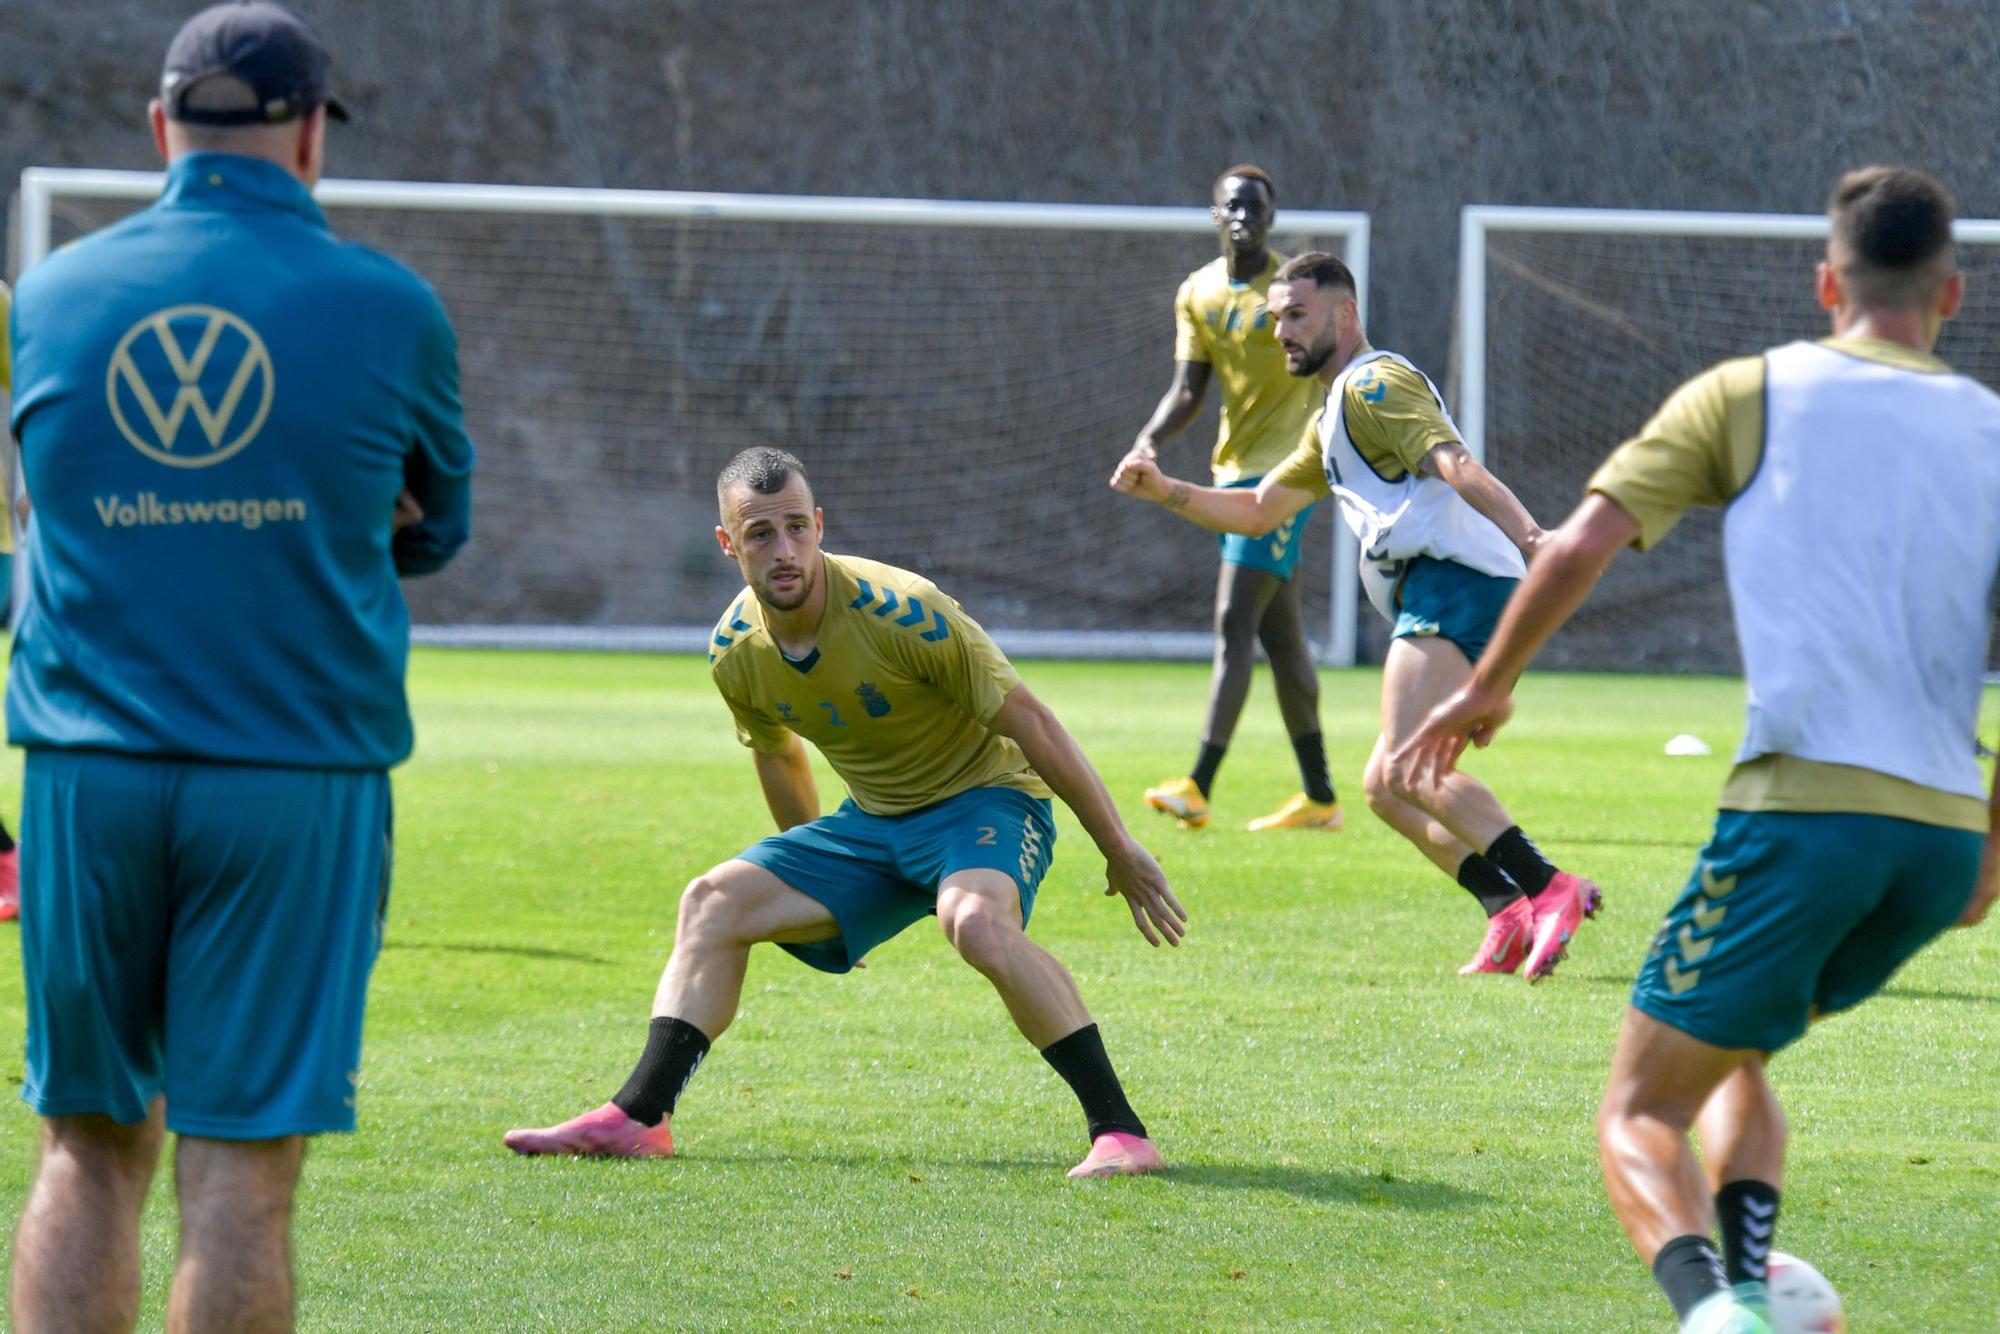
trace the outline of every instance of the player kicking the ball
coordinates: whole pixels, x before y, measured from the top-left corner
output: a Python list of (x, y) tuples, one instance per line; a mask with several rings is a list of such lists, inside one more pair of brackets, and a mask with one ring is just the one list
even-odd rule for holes
[[(1157, 1171), (1163, 1161), (1127, 1100), (1070, 973), (1023, 933), (1056, 841), (1049, 796), (1060, 796), (1105, 855), (1107, 892), (1125, 895), (1137, 928), (1151, 944), (1178, 944), (1187, 918), (1154, 858), (1129, 836), (1099, 778), (1061, 723), (1025, 686), (983, 629), (926, 579), (888, 565), (822, 552), (823, 521), (799, 459), (772, 448), (739, 453), (718, 477), (719, 544), (738, 563), (749, 586), (715, 628), (710, 666), (781, 831), (689, 883), (680, 903), (676, 941), (656, 993), (648, 1041), (632, 1075), (609, 1103), (549, 1129), (509, 1131), (504, 1142), (519, 1153), (666, 1158), (675, 1152), (668, 1121), (694, 1070), (736, 1014), (751, 946), (770, 941), (824, 972), (848, 972), (874, 947), (934, 912), (953, 947), (995, 985), (1016, 1025), (1074, 1090), (1087, 1118), (1091, 1147), (1072, 1178)], [(813, 741), (848, 787), (849, 798), (824, 817), (802, 738)]]
[(1270, 281), (1268, 305), (1291, 375), (1318, 377), (1329, 389), (1313, 432), (1252, 490), (1197, 486), (1162, 475), (1154, 460), (1134, 452), (1120, 464), (1111, 484), (1217, 532), (1263, 533), (1331, 493), (1360, 542), (1372, 601), (1395, 626), (1383, 674), (1382, 731), (1363, 775), (1369, 808), (1475, 896), (1488, 916), (1487, 934), (1463, 973), (1524, 971), (1531, 982), (1552, 973), (1579, 924), (1600, 902), (1597, 887), (1550, 864), (1483, 785), (1461, 773), (1439, 788), (1413, 792), (1391, 782), (1385, 758), (1433, 707), (1465, 682), (1542, 532), (1511, 492), (1469, 455), (1430, 380), (1402, 357), (1370, 347), (1358, 318), (1354, 277), (1338, 258), (1312, 251), (1284, 263)]
[[(1616, 1215), (1691, 1334), (1760, 1334), (1788, 1128), (1763, 1071), (1769, 1055), (1801, 1036), (1811, 1019), (1860, 1004), (1940, 930), (1979, 921), (2000, 885), (2000, 788), (1989, 798), (1966, 736), (1976, 728), (2000, 540), (2000, 398), (1931, 355), (1942, 323), (1960, 306), (1949, 196), (1935, 180), (1914, 171), (1872, 167), (1841, 178), (1831, 197), (1832, 238), (1817, 273), (1817, 299), (1831, 312), (1833, 337), (1721, 364), (1684, 385), (1590, 480), (1590, 493), (1537, 559), (1469, 683), (1435, 712), (1391, 766), (1420, 789), (1444, 779), (1468, 738), (1485, 745), (1511, 714), (1511, 689), (1540, 646), (1571, 616), (1620, 548), (1656, 544), (1693, 504), (1727, 505), (1722, 538), (1749, 696), (1746, 732), (1710, 839), (1636, 978), (1597, 1122), (1601, 1164)], [(1704, 1160), (1697, 1164), (1686, 1135), (1698, 1127)], [(1722, 1254), (1709, 1236), (1720, 1217)]]

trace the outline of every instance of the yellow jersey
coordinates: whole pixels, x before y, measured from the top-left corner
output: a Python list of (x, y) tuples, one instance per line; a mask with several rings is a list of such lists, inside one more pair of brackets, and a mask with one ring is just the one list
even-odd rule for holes
[[(1386, 357), (1369, 363), (1347, 381), (1343, 397), (1343, 421), (1356, 450), (1383, 481), (1396, 481), (1411, 474), (1422, 474), (1425, 457), (1439, 444), (1460, 443), (1458, 434), (1438, 405), (1421, 373)], [(1311, 428), (1269, 475), (1281, 485), (1323, 498), (1332, 492), (1317, 431)], [(1318, 413), (1310, 419), (1316, 428)]]
[(768, 630), (762, 605), (746, 588), (716, 625), (710, 649), (711, 676), (734, 717), (739, 742), (762, 753), (783, 754), (793, 732), (819, 748), (862, 810), (884, 817), (909, 813), (978, 787), (1001, 786), (1045, 798), (1052, 795), (1017, 744), (986, 727), (1020, 678), (989, 635), (949, 596), (915, 573), (860, 558), (824, 553), (821, 577), (826, 581), (826, 606), (814, 650), (803, 661), (787, 658)]
[(1223, 394), (1220, 418), (1211, 464), (1214, 480), (1221, 485), (1261, 476), (1290, 453), (1310, 424), (1316, 395), (1314, 378), (1290, 375), (1283, 352), (1276, 341), (1265, 295), (1283, 257), (1273, 253), (1263, 273), (1248, 283), (1230, 278), (1227, 257), (1221, 257), (1188, 275), (1178, 290), (1175, 303), (1175, 360), (1208, 364)]
[[(1758, 356), (1725, 361), (1680, 386), (1639, 433), (1616, 449), (1590, 479), (1587, 489), (1615, 500), (1640, 526), (1635, 544), (1643, 550), (1662, 540), (1688, 508), (1698, 505), (1728, 505), (1756, 475), (1764, 442), (1765, 358)], [(1985, 833), (1989, 820), (1986, 802), (1864, 768), (1774, 752), (1735, 765), (1718, 804), (1724, 810), (1875, 814)], [(1899, 344), (1869, 339), (1825, 339), (1821, 344), (1858, 358), (1917, 372), (1948, 372), (1944, 362)]]

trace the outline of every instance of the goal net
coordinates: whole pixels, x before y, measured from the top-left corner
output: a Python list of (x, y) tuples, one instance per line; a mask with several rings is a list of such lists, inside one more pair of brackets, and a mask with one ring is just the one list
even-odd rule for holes
[[(1717, 362), (1793, 340), (1826, 336), (1828, 323), (1814, 296), (1813, 267), (1823, 253), (1828, 225), (1824, 217), (1479, 207), (1463, 211), (1457, 402), (1469, 446), (1479, 451), (1542, 524), (1553, 525), (1575, 508), (1589, 475), (1615, 446), (1635, 433), (1678, 384)], [(1692, 510), (1656, 551), (1615, 562), (1591, 599), (1542, 656), (1550, 666), (1734, 673), (1741, 668), (1724, 577), (1719, 509)], [(1959, 317), (1946, 325), (1937, 352), (1956, 368), (2000, 388), (2000, 223), (1960, 222), (1960, 263), (1967, 276), (1967, 300)]]
[[(1208, 534), (1109, 491), (1107, 476), (1171, 379), (1173, 295), (1182, 276), (1216, 253), (1206, 210), (844, 199), (327, 181), (317, 191), (336, 231), (400, 258), (435, 285), (460, 334), (463, 400), (479, 453), (473, 542), (446, 573), (407, 586), (414, 617), (430, 642), (698, 649), (741, 579), (714, 542), (713, 476), (734, 452), (756, 444), (792, 448), (806, 460), (828, 519), (827, 547), (917, 569), (954, 593), (1015, 652), (1206, 656), (1216, 549)], [(146, 204), (160, 188), (155, 174), (31, 170), (17, 208), (21, 264)], [(1332, 580), (1334, 524), (1313, 531), (1303, 587), (1324, 656), (1352, 660), (1352, 578)], [(1366, 288), (1366, 216), (1286, 211), (1273, 244), (1343, 253)], [(1199, 475), (1215, 428), (1210, 417), (1174, 446), (1180, 471)]]

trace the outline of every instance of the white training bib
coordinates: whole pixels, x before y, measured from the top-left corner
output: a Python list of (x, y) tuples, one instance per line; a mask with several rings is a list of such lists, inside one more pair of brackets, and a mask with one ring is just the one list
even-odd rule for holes
[(1420, 555), (1454, 561), (1486, 575), (1519, 579), (1527, 570), (1519, 549), (1498, 527), (1472, 507), (1444, 480), (1411, 472), (1393, 480), (1382, 477), (1355, 446), (1345, 426), (1345, 393), (1349, 380), (1361, 367), (1387, 358), (1422, 377), (1447, 425), (1458, 434), (1435, 384), (1406, 358), (1375, 348), (1351, 360), (1332, 384), (1318, 426), (1324, 470), (1343, 519), (1360, 543), (1362, 584), (1371, 602), (1386, 619), (1395, 620), (1394, 589), (1405, 561)]

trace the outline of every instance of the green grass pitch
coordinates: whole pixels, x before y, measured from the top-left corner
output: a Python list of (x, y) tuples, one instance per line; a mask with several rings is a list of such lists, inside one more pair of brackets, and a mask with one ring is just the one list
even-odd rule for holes
[[(1670, 1313), (1619, 1232), (1600, 1187), (1590, 1122), (1632, 972), (1704, 834), (1739, 726), (1741, 684), (1705, 678), (1530, 676), (1502, 743), (1470, 761), (1555, 858), (1603, 883), (1610, 903), (1551, 983), (1453, 975), (1481, 934), (1476, 906), (1365, 812), (1357, 788), (1377, 709), (1375, 672), (1328, 672), (1322, 714), (1350, 825), (1342, 835), (1240, 832), (1297, 785), (1262, 679), (1219, 785), (1215, 826), (1184, 834), (1139, 807), (1138, 792), (1192, 759), (1205, 667), (1027, 663), (1025, 676), (1076, 732), (1193, 915), (1182, 950), (1151, 950), (1101, 890), (1101, 862), (1068, 814), (1031, 930), (1078, 974), (1127, 1087), (1172, 1166), (1162, 1178), (1070, 1184), (1062, 1173), (1085, 1149), (1080, 1113), (1057, 1077), (1013, 1031), (991, 990), (928, 927), (907, 932), (846, 979), (817, 975), (770, 947), (755, 954), (740, 1017), (694, 1080), (674, 1125), (684, 1156), (668, 1164), (516, 1159), (498, 1144), (504, 1128), (558, 1120), (607, 1098), (635, 1059), (682, 883), (769, 829), (748, 761), (696, 659), (422, 652), (413, 665), (419, 753), (397, 776), (399, 842), (388, 942), (373, 980), (358, 1136), (323, 1139), (311, 1153), (296, 1227), (301, 1325), (316, 1330), (607, 1330), (806, 1327), (1169, 1329), (1666, 1330)], [(2000, 1329), (2000, 922), (1943, 939), (1861, 1012), (1832, 1022), (1773, 1065), (1795, 1131), (1779, 1242), (1829, 1273), (1859, 1330)], [(34, 1119), (11, 1098), (0, 1104), (0, 1215), (16, 1215), (33, 1165)], [(157, 1328), (174, 1247), (166, 1180), (148, 1206), (146, 1326)], [(0, 1072), (19, 1087), (23, 1014), (17, 950), (0, 948)], [(1661, 745), (1679, 731), (1706, 737), (1717, 757), (1667, 759)], [(18, 754), (0, 783), (6, 811), (18, 810)]]

